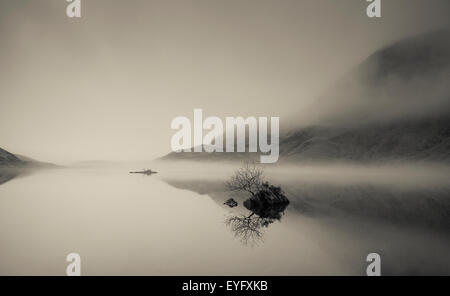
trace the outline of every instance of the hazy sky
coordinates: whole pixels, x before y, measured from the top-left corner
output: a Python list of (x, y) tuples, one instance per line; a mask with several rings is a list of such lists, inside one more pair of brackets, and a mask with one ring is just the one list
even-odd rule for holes
[(171, 119), (181, 115), (192, 117), (193, 108), (202, 108), (206, 116), (281, 116), (280, 123), (294, 111), (300, 111), (344, 73), (382, 46), (404, 37), (449, 26), (450, 0), (382, 0), (382, 19), (369, 19), (365, 13), (367, 2), (363, 0), (160, 0), (82, 0), (82, 19), (68, 19), (65, 14), (66, 0), (0, 0), (0, 147), (41, 160), (59, 163), (68, 163), (81, 160), (149, 160), (170, 151), (170, 139), (174, 132), (170, 128)]

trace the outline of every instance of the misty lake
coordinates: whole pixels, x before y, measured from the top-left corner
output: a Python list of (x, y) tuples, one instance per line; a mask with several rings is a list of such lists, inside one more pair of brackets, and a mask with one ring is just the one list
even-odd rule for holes
[(359, 168), (345, 168), (341, 167), (267, 170), (267, 179), (276, 184), (280, 184), (290, 200), (280, 219), (263, 228), (258, 239), (245, 242), (224, 222), (231, 216), (246, 215), (249, 211), (242, 206), (243, 198), (236, 195), (239, 207), (231, 208), (223, 204), (230, 195), (222, 186), (234, 168), (207, 167), (194, 170), (188, 167), (152, 167), (160, 173), (150, 176), (129, 174), (130, 167), (75, 168), (44, 170), (17, 177), (0, 185), (0, 275), (65, 275), (67, 253), (75, 252), (81, 255), (82, 275), (365, 275), (367, 265), (366, 256), (373, 252), (380, 253), (382, 274), (450, 274), (450, 206), (449, 197), (450, 187), (447, 169)]

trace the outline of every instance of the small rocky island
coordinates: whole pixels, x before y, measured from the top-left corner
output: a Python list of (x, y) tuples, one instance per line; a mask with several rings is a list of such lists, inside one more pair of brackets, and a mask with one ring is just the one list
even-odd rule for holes
[(132, 171), (128, 173), (133, 174), (140, 174), (149, 175), (156, 174), (159, 172), (153, 171), (150, 169), (144, 169), (141, 171)]

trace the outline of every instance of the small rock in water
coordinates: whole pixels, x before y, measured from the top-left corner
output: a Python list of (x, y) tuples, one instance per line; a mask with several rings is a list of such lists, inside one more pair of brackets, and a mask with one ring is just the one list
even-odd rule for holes
[(232, 198), (229, 199), (225, 202), (223, 203), (225, 204), (232, 208), (238, 206), (238, 203)]

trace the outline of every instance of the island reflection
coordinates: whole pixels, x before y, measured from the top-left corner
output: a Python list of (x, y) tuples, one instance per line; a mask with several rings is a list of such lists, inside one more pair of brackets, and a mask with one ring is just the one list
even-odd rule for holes
[[(226, 218), (225, 223), (234, 233), (235, 237), (239, 238), (242, 243), (246, 244), (254, 245), (261, 241), (263, 236), (263, 228), (266, 228), (276, 220), (281, 221), (282, 216), (289, 203), (288, 199), (280, 186), (271, 185), (266, 181), (264, 181), (263, 170), (254, 164), (246, 163), (244, 166), (237, 170), (225, 185), (228, 191), (237, 193), (238, 192), (251, 196), (243, 202), (244, 207), (251, 213), (244, 215), (232, 215)], [(231, 207), (235, 207), (230, 204), (230, 199), (226, 203)]]
[(249, 210), (249, 214), (245, 215), (242, 214), (238, 215), (230, 215), (225, 220), (225, 224), (231, 229), (237, 239), (238, 238), (244, 245), (256, 245), (263, 240), (264, 229), (276, 221), (281, 221), (281, 217), (283, 216), (286, 209), (290, 202), (288, 201), (273, 203), (262, 202), (262, 201), (251, 198), (244, 202), (244, 207)]

